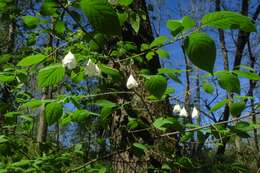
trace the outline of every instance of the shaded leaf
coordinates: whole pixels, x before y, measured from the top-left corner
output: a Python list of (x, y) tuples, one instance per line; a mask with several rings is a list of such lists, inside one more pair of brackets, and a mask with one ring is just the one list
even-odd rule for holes
[(205, 33), (204, 33), (197, 32), (192, 34), (186, 38), (184, 43), (184, 47), (186, 54), (193, 64), (197, 66), (197, 67), (210, 73), (214, 73), (213, 72), (216, 56), (216, 49), (215, 42)]

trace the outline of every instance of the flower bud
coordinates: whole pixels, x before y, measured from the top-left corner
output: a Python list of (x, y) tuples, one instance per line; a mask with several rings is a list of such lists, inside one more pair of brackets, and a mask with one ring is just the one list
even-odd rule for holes
[(77, 62), (74, 55), (70, 52), (67, 54), (66, 54), (62, 61), (63, 66), (66, 67), (71, 70), (75, 68), (77, 64)]
[(137, 82), (134, 78), (132, 74), (131, 74), (128, 79), (127, 82), (127, 84), (126, 85), (128, 89), (132, 89), (133, 88), (138, 87), (138, 83)]
[(89, 59), (85, 69), (86, 74), (90, 77), (99, 76), (101, 75), (101, 71), (97, 65), (98, 64), (93, 63), (91, 59)]

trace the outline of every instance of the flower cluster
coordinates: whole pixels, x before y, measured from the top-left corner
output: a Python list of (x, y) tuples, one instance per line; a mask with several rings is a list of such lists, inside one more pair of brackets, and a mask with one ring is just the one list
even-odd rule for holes
[[(86, 66), (85, 71), (86, 75), (88, 75), (90, 77), (100, 76), (101, 75), (101, 71), (97, 64), (93, 63), (91, 59), (89, 59)], [(70, 52), (68, 52), (65, 56), (62, 61), (63, 66), (66, 67), (71, 70), (75, 68), (76, 68), (77, 62), (75, 56)], [(135, 79), (131, 73), (127, 81), (126, 86), (128, 89), (132, 89), (138, 87), (138, 83)]]
[[(101, 74), (101, 71), (98, 66), (97, 64), (93, 63), (91, 59), (89, 59), (89, 61), (87, 63), (85, 70), (86, 74), (91, 77), (98, 76), (102, 75)], [(75, 56), (70, 52), (67, 54), (66, 54), (62, 61), (63, 66), (66, 67), (71, 70), (75, 68), (76, 68), (77, 62)]]
[[(173, 109), (173, 113), (178, 114), (180, 115), (178, 116), (184, 117), (188, 117), (188, 114), (184, 106), (182, 109), (181, 107), (178, 103), (177, 105), (175, 105)], [(195, 107), (194, 106), (192, 113), (192, 118), (197, 118), (199, 116), (199, 112), (197, 108)]]

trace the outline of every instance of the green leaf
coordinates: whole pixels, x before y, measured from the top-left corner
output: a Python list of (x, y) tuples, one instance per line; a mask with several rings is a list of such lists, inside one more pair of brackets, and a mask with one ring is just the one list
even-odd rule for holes
[(197, 66), (197, 67), (210, 73), (214, 73), (213, 72), (216, 56), (216, 49), (215, 42), (205, 33), (195, 32), (197, 33), (193, 33), (185, 39), (184, 46), (184, 47), (186, 54), (193, 64)]
[(66, 29), (65, 23), (61, 21), (57, 21), (55, 24), (55, 32), (58, 34), (63, 34), (65, 31), (65, 27)]
[(138, 127), (139, 123), (137, 119), (135, 118), (128, 117), (128, 124), (127, 125), (129, 129), (134, 129)]
[(155, 55), (154, 51), (151, 51), (147, 53), (146, 56), (145, 56), (148, 61), (152, 59), (153, 59), (153, 58)]
[(102, 72), (106, 74), (111, 76), (112, 77), (120, 77), (120, 73), (119, 70), (116, 69), (105, 65), (104, 64), (100, 64), (99, 66)]
[(125, 22), (126, 22), (128, 17), (128, 13), (124, 12), (120, 13), (117, 13), (120, 23), (120, 26), (123, 26)]
[(133, 0), (118, 0), (118, 3), (123, 6), (128, 6), (132, 4), (133, 2)]
[(1, 2), (0, 0), (0, 11), (4, 11), (2, 10), (6, 9), (7, 3), (5, 2)]
[(184, 28), (184, 30), (187, 30), (192, 28), (197, 24), (188, 16), (184, 16), (182, 20), (182, 24)]
[(10, 166), (13, 167), (24, 167), (31, 164), (33, 162), (30, 160), (20, 160), (20, 161), (12, 163)]
[(151, 44), (150, 43), (150, 48), (156, 47), (161, 45), (168, 40), (168, 37), (166, 36), (162, 36), (155, 38)]
[(214, 90), (215, 90), (213, 84), (212, 86), (209, 82), (205, 81), (203, 83), (203, 88), (206, 93), (213, 94)]
[(28, 29), (32, 29), (36, 27), (40, 24), (40, 19), (36, 17), (32, 16), (23, 16), (22, 18), (23, 22)]
[(247, 131), (252, 129), (250, 126), (252, 125), (250, 123), (243, 121), (239, 121), (241, 122), (236, 123), (235, 128), (241, 130)]
[(55, 14), (56, 13), (57, 5), (53, 0), (44, 0), (44, 2), (41, 7), (40, 12), (41, 15), (46, 16), (51, 16)]
[(240, 82), (237, 76), (234, 74), (230, 72), (225, 72), (225, 73), (219, 76), (218, 78), (218, 82), (220, 86), (224, 89), (229, 92), (234, 92), (238, 94), (240, 94)]
[(244, 109), (246, 108), (245, 102), (243, 101), (239, 102), (231, 103), (230, 106), (230, 111), (232, 116), (235, 117), (239, 117)]
[(10, 54), (4, 54), (0, 55), (0, 64), (3, 64), (9, 61), (12, 57), (12, 55)]
[(0, 82), (13, 82), (11, 81), (15, 80), (15, 78), (14, 74), (10, 73), (0, 72)]
[(158, 75), (154, 75), (149, 78), (149, 79), (145, 81), (145, 86), (151, 94), (155, 96), (156, 98), (160, 99), (164, 94), (167, 88), (167, 81), (164, 76)]
[(73, 112), (72, 116), (72, 120), (76, 122), (81, 122), (85, 120), (92, 115), (98, 116), (100, 114), (97, 114), (93, 112), (91, 112), (87, 110), (75, 110), (77, 111)]
[(225, 99), (221, 101), (216, 104), (212, 107), (210, 111), (213, 112), (217, 111), (219, 109), (225, 105), (227, 102), (228, 104), (228, 99)]
[(95, 103), (98, 105), (102, 107), (108, 107), (112, 108), (117, 106), (117, 104), (112, 102), (108, 100), (99, 100)]
[(233, 72), (239, 76), (240, 77), (246, 78), (252, 80), (260, 80), (260, 77), (257, 73), (247, 72), (239, 70), (234, 70)]
[(117, 107), (117, 104), (112, 102), (108, 100), (99, 100), (95, 103), (98, 105), (102, 107), (100, 114), (101, 119), (103, 120), (107, 120), (107, 118), (111, 115), (114, 110), (115, 107)]
[(8, 142), (8, 140), (6, 136), (4, 135), (0, 135), (0, 144)]
[(231, 131), (232, 132), (239, 136), (239, 137), (244, 138), (249, 138), (250, 136), (245, 130), (237, 128), (236, 126), (230, 126), (229, 128)]
[(156, 49), (156, 52), (159, 56), (161, 58), (169, 58), (170, 56), (168, 52), (166, 50), (162, 49), (158, 49), (157, 51)]
[(100, 168), (99, 169), (98, 173), (106, 173), (107, 172), (107, 168), (104, 166), (103, 166)]
[(43, 103), (43, 101), (41, 100), (36, 99), (32, 99), (32, 100), (25, 103), (20, 106), (20, 108), (24, 109), (25, 108), (35, 108), (40, 107)]
[(48, 57), (46, 56), (41, 54), (38, 54), (34, 55), (28, 56), (24, 58), (20, 61), (18, 62), (17, 66), (22, 66), (26, 67), (24, 66), (29, 66), (37, 64), (41, 62)]
[(133, 143), (133, 146), (138, 149), (142, 150), (144, 152), (148, 150), (148, 149), (144, 144), (138, 143)]
[(173, 124), (173, 122), (169, 120), (162, 117), (159, 117), (161, 118), (157, 118), (154, 122), (153, 125), (154, 127), (163, 131), (164, 131), (167, 129), (163, 126), (167, 125), (169, 125)]
[(63, 80), (65, 73), (65, 71), (64, 67), (60, 64), (53, 64), (55, 65), (50, 65), (40, 70), (38, 76), (37, 80), (38, 82), (39, 87), (44, 87), (53, 86), (57, 84), (62, 80)]
[(103, 48), (104, 47), (105, 39), (105, 35), (100, 33), (98, 33), (94, 35), (94, 40), (90, 40), (89, 43), (90, 48), (95, 51), (97, 51)]
[(61, 104), (57, 102), (52, 102), (48, 104), (47, 105), (45, 108), (45, 118), (48, 125), (52, 125), (58, 121), (61, 117), (63, 113), (63, 108)]
[(131, 26), (134, 30), (137, 34), (138, 33), (140, 26), (140, 18), (138, 14), (134, 13), (133, 13), (130, 18), (130, 22)]
[(174, 20), (168, 20), (166, 26), (167, 24), (167, 28), (171, 31), (172, 36), (174, 37), (179, 34), (179, 33), (183, 31), (184, 27), (181, 22), (182, 21)]
[(220, 29), (240, 29), (247, 32), (256, 32), (256, 28), (255, 24), (253, 24), (250, 18), (246, 16), (244, 16), (238, 13), (229, 11), (218, 11), (220, 12), (216, 12), (210, 13), (206, 15), (202, 18), (201, 22), (203, 25), (212, 27)]
[(121, 29), (119, 20), (117, 15), (110, 4), (105, 0), (81, 0), (80, 3), (81, 8), (87, 17), (89, 22), (95, 30), (105, 34), (112, 35), (121, 35)]

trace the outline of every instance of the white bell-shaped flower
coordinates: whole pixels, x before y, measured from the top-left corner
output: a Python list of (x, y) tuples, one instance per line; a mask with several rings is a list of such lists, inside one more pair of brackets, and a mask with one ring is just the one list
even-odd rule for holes
[(181, 110), (179, 115), (182, 117), (188, 117), (187, 111), (186, 110), (184, 106)]
[(91, 59), (89, 59), (86, 66), (85, 70), (86, 74), (90, 77), (99, 76), (101, 75), (101, 71), (98, 66), (97, 64), (93, 63)]
[(132, 89), (133, 88), (138, 87), (138, 83), (134, 78), (132, 74), (131, 74), (128, 79), (127, 82), (126, 86), (127, 86), (128, 89)]
[(67, 69), (71, 69), (70, 70), (75, 68), (77, 64), (77, 62), (74, 55), (69, 51), (65, 56), (62, 61), (63, 66), (69, 68)]
[(180, 113), (181, 109), (181, 107), (178, 103), (177, 105), (175, 105), (173, 109), (173, 113)]
[(192, 113), (192, 118), (197, 118), (199, 116), (199, 112), (196, 107), (194, 107)]

